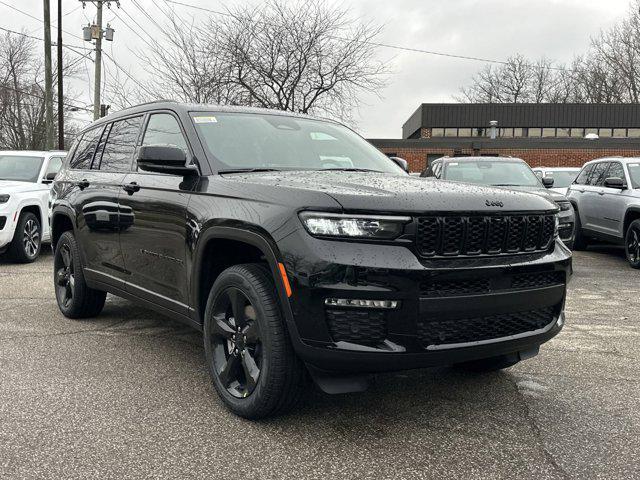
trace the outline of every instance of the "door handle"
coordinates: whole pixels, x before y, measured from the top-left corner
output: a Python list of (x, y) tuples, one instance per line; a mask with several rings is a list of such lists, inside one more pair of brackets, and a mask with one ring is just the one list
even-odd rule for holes
[(76, 185), (81, 189), (79, 190), (83, 190), (86, 188), (90, 185), (90, 182), (88, 180), (84, 179), (82, 180), (77, 182)]
[(130, 195), (140, 190), (140, 186), (135, 182), (130, 182), (132, 183), (122, 185), (122, 188)]

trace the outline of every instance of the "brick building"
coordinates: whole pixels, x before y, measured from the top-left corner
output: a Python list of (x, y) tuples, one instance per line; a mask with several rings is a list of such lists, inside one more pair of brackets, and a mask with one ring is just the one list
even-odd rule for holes
[[(432, 159), (447, 155), (495, 155), (520, 157), (533, 166), (581, 166), (586, 161), (607, 156), (640, 156), (640, 105), (634, 104), (422, 104), (403, 126), (403, 139), (375, 139), (369, 140), (384, 152), (407, 159), (413, 171), (422, 171)], [(598, 136), (596, 140), (584, 137)]]

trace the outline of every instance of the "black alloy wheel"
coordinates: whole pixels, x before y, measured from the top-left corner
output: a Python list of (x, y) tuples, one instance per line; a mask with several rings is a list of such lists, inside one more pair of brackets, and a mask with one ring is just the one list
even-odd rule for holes
[(263, 347), (261, 341), (260, 329), (256, 317), (256, 310), (249, 299), (239, 288), (229, 287), (216, 298), (213, 308), (213, 314), (212, 333), (209, 339), (212, 345), (214, 368), (221, 383), (231, 395), (237, 398), (244, 398), (249, 396), (256, 388), (261, 372)]
[(72, 253), (68, 244), (61, 244), (59, 251), (59, 255), (56, 255), (55, 262), (55, 276), (56, 296), (59, 304), (67, 310), (73, 301), (75, 285), (75, 271)]
[(635, 220), (630, 225), (627, 231), (625, 242), (625, 251), (627, 259), (631, 267), (638, 269), (640, 269), (640, 220)]

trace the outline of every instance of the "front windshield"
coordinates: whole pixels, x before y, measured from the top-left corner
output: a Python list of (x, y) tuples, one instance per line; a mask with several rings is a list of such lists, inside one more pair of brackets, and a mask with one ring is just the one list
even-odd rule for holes
[(442, 178), (446, 180), (486, 185), (501, 186), (525, 186), (536, 187), (541, 186), (538, 178), (533, 172), (529, 166), (524, 163), (518, 161), (498, 160), (500, 161), (482, 160), (465, 160), (463, 161), (452, 161), (446, 162), (443, 172)]
[(636, 163), (632, 164), (628, 164), (628, 169), (631, 180), (632, 188), (636, 189), (640, 189), (640, 163)]
[(264, 114), (242, 113), (194, 112), (191, 116), (199, 136), (209, 153), (219, 164), (219, 171), (232, 171), (256, 169), (291, 170), (368, 170), (400, 174), (406, 173), (384, 154), (346, 127), (330, 122), (290, 116)]
[(576, 178), (579, 172), (580, 171), (560, 170), (555, 170), (553, 171), (547, 171), (545, 175), (546, 177), (554, 179), (553, 187), (561, 188), (565, 188), (570, 186)]
[(0, 180), (6, 180), (28, 182), (37, 182), (44, 157), (38, 156), (0, 155)]

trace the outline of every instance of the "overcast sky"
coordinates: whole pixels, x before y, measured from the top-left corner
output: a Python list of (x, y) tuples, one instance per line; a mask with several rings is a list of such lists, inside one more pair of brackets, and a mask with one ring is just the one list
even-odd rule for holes
[[(590, 36), (611, 25), (623, 16), (629, 7), (629, 0), (351, 0), (343, 0), (339, 5), (349, 8), (354, 16), (384, 26), (379, 42), (448, 53), (501, 60), (519, 52), (534, 59), (543, 55), (556, 61), (565, 62), (586, 49)], [(380, 98), (374, 95), (364, 96), (359, 111), (354, 114), (359, 132), (369, 138), (401, 138), (401, 126), (419, 104), (425, 102), (448, 102), (483, 64), (478, 62), (379, 48), (379, 58), (388, 63), (392, 71), (387, 88), (380, 92)], [(104, 19), (116, 29), (115, 40), (105, 48), (133, 75), (142, 75), (129, 48), (141, 48), (141, 41), (106, 9)], [(63, 29), (81, 36), (81, 27), (94, 17), (95, 8), (89, 4), (83, 11), (78, 0), (63, 0)], [(17, 30), (23, 28), (35, 36), (42, 37), (42, 24), (0, 3), (0, 26)], [(79, 93), (78, 103), (91, 104), (92, 63), (87, 61), (80, 77), (73, 82), (73, 90)], [(37, 17), (42, 19), (42, 0), (2, 0)], [(121, 7), (154, 35), (162, 36), (128, 0), (121, 0)], [(235, 2), (217, 0), (180, 0), (185, 3), (221, 10)], [(204, 14), (191, 8), (175, 6), (176, 12), (182, 17)], [(153, 15), (154, 5), (161, 0), (138, 0), (158, 21), (162, 18), (159, 14)], [(81, 45), (83, 41), (64, 35), (67, 43)], [(52, 0), (52, 19), (56, 18), (56, 0)], [(107, 76), (115, 69), (107, 60)]]

